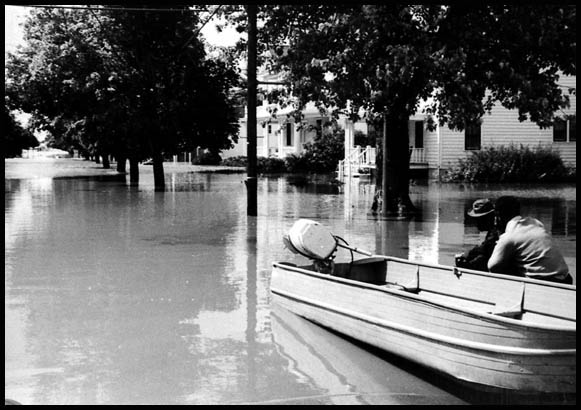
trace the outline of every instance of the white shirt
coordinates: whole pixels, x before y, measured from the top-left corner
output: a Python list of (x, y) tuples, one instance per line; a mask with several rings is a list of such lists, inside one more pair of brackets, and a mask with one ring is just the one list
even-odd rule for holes
[(516, 216), (507, 223), (505, 231), (500, 237), (488, 262), (488, 269), (492, 272), (542, 279), (544, 277), (552, 277), (559, 280), (565, 278), (569, 273), (568, 267), (560, 251), (553, 246), (550, 234), (544, 229), (544, 225), (537, 219), (529, 217)]

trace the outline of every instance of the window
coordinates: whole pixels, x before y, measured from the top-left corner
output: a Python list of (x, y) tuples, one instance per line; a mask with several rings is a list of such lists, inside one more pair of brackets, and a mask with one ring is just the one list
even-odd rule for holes
[(318, 139), (322, 137), (322, 119), (321, 121), (320, 119), (316, 121), (316, 138)]
[(423, 121), (415, 121), (415, 148), (424, 148), (424, 126)]
[(567, 121), (560, 119), (555, 119), (555, 121), (553, 127), (553, 141), (556, 142), (563, 142), (567, 141)]
[(556, 118), (553, 125), (553, 142), (572, 142), (576, 141), (576, 116), (572, 116), (567, 119)]
[(292, 125), (289, 121), (289, 123), (286, 123), (286, 145), (288, 146), (292, 146)]
[(272, 126), (270, 123), (268, 126), (268, 134), (271, 134), (272, 132)]
[(466, 126), (465, 133), (465, 150), (481, 150), (481, 124), (470, 124)]

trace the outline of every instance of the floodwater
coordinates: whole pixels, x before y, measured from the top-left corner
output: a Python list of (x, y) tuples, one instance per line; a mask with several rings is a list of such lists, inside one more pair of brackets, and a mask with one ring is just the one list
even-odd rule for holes
[[(154, 192), (151, 167), (142, 166), (140, 184), (133, 188), (121, 177), (90, 162), (71, 160), (5, 160), (5, 397), (27, 404), (461, 404), (490, 400), (458, 389), (423, 369), (343, 338), (272, 305), (269, 292), (270, 269), (273, 261), (303, 262), (302, 258), (284, 249), (281, 238), (298, 218), (316, 219), (357, 248), (421, 261), (450, 264), (454, 254), (480, 242), (484, 238), (465, 214), (474, 199), (511, 194), (521, 198), (523, 213), (542, 219), (563, 252), (571, 270), (576, 277), (576, 185), (526, 186), (476, 186), (428, 184), (411, 185), (411, 197), (422, 213), (416, 219), (380, 219), (369, 214), (373, 196), (373, 185), (363, 179), (341, 186), (276, 177), (258, 178), (258, 217), (247, 217), (245, 174), (193, 173), (186, 167), (166, 167), (167, 192)], [(340, 253), (337, 260), (351, 258)]]

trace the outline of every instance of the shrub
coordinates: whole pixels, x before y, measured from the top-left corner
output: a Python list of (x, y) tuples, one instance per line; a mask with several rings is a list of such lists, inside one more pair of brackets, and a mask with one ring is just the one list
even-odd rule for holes
[(207, 151), (201, 153), (192, 160), (192, 164), (197, 165), (216, 165), (220, 164), (221, 160), (221, 158), (219, 154)]
[(460, 181), (471, 182), (512, 182), (557, 181), (566, 179), (570, 171), (565, 167), (559, 154), (550, 147), (544, 147), (540, 145), (532, 149), (528, 146), (520, 145), (520, 148), (512, 144), (508, 146), (486, 147), (479, 151), (473, 151), (468, 158), (459, 160), (458, 165), (449, 170), (444, 178), (445, 181), (454, 182)]
[[(262, 173), (280, 173), (284, 172), (295, 173), (329, 173), (335, 171), (339, 161), (343, 159), (344, 155), (344, 130), (335, 125), (332, 129), (324, 131), (321, 136), (316, 137), (313, 141), (305, 144), (303, 153), (299, 154), (290, 154), (285, 159), (257, 157), (257, 172)], [(231, 166), (247, 166), (247, 157), (240, 156), (226, 159), (222, 161), (222, 165)]]
[[(302, 155), (306, 167), (305, 171), (314, 172), (327, 173), (335, 170), (339, 161), (344, 158), (344, 130), (335, 125), (331, 130), (327, 130), (317, 137), (311, 142), (306, 143), (304, 146), (305, 151)], [(300, 161), (299, 165), (303, 165)]]
[(239, 156), (235, 157), (231, 157), (223, 159), (221, 165), (227, 166), (238, 167), (246, 167), (247, 165), (247, 157), (243, 156)]
[(289, 154), (285, 159), (285, 164), (287, 172), (294, 173), (299, 173), (308, 172), (309, 168), (308, 162), (305, 156), (296, 154)]
[(257, 172), (262, 173), (281, 173), (286, 172), (286, 165), (284, 159), (269, 157), (270, 158), (260, 157), (257, 160)]
[[(257, 173), (279, 173), (286, 172), (286, 164), (284, 160), (279, 158), (273, 158), (257, 157)], [(248, 162), (248, 158), (245, 156), (238, 156), (224, 159), (221, 164), (225, 166), (247, 167)]]

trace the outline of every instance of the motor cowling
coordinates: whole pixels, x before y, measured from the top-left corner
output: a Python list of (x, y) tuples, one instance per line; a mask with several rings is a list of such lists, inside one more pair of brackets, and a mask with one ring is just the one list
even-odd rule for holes
[(337, 249), (337, 240), (330, 231), (318, 222), (306, 219), (298, 219), (293, 225), (286, 236), (283, 239), (288, 248), (292, 251), (298, 253), (315, 260), (326, 260), (330, 258)]

